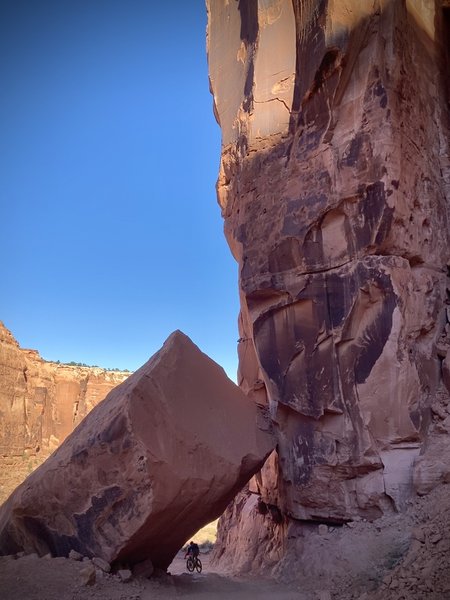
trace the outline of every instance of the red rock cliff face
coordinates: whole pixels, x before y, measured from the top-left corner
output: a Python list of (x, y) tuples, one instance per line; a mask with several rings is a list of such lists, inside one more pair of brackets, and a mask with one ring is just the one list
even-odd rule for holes
[[(430, 410), (438, 392), (445, 406), (449, 395), (441, 383), (449, 332), (448, 303), (450, 169), (448, 149), (448, 86), (450, 21), (448, 3), (431, 0), (258, 0), (239, 1), (208, 0), (208, 57), (215, 112), (224, 134), (217, 196), (223, 212), (226, 236), (240, 269), (240, 386), (259, 403), (268, 403), (278, 438), (278, 453), (253, 482), (250, 490), (260, 495), (239, 500), (230, 510), (234, 534), (222, 523), (222, 551), (235, 534), (241, 547), (258, 543), (260, 549), (249, 563), (250, 550), (246, 555), (245, 569), (258, 562), (262, 553), (277, 560), (286, 550), (290, 524), (306, 519), (338, 523), (358, 517), (373, 518), (400, 508), (413, 490), (414, 465), (428, 449)], [(227, 557), (236, 566), (241, 566), (238, 551)], [(270, 524), (261, 514), (273, 515)]]
[(10, 463), (9, 459), (26, 455), (44, 458), (59, 445), (92, 408), (102, 400), (108, 392), (128, 377), (129, 372), (117, 372), (100, 369), (65, 365), (44, 361), (37, 351), (21, 349), (12, 335), (0, 322), (0, 455), (3, 465), (0, 481), (0, 502), (21, 481), (22, 477), (17, 480), (11, 479), (12, 486), (5, 480), (8, 470), (11, 477), (17, 469), (17, 464)]

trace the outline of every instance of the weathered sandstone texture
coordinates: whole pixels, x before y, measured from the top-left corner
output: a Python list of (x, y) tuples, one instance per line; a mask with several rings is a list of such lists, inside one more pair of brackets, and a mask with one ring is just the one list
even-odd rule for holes
[[(250, 569), (261, 562), (277, 564), (295, 547), (293, 528), (302, 519), (337, 524), (357, 518), (373, 519), (402, 508), (416, 487), (422, 493), (450, 479), (445, 452), (450, 455), (448, 412), (450, 323), (449, 298), (449, 207), (450, 203), (449, 118), (450, 20), (448, 2), (429, 0), (208, 0), (208, 58), (214, 109), (224, 135), (217, 195), (224, 216), (226, 237), (239, 266), (240, 299), (239, 385), (255, 402), (268, 405), (277, 435), (277, 451), (250, 484), (250, 493), (229, 509), (229, 519), (222, 524), (217, 554), (235, 568)], [(431, 429), (432, 405), (444, 411)]]
[(27, 469), (44, 460), (67, 436), (92, 408), (105, 398), (108, 392), (128, 377), (130, 372), (108, 371), (100, 368), (63, 365), (43, 360), (35, 350), (21, 349), (9, 330), (0, 321), (0, 504), (23, 479)]
[(4, 456), (21, 455), (26, 451), (37, 454), (41, 448), (51, 445), (60, 444), (90, 410), (104, 398), (108, 392), (129, 376), (130, 372), (110, 371), (95, 367), (70, 366), (43, 360), (35, 350), (21, 349), (9, 330), (0, 321), (0, 415), (0, 454)]
[(150, 559), (155, 567), (166, 568), (180, 548), (193, 533), (220, 515), (231, 500), (261, 466), (274, 445), (262, 413), (225, 374), (223, 369), (206, 356), (182, 332), (175, 332), (168, 339), (161, 350), (95, 407), (51, 457), (19, 486), (0, 511), (0, 553), (7, 554), (22, 551), (67, 556), (72, 549), (86, 556), (134, 564)]

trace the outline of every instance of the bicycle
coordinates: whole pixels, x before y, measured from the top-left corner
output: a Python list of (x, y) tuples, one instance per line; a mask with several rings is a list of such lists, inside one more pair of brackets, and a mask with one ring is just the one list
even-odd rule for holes
[(187, 570), (192, 573), (195, 569), (198, 573), (201, 573), (202, 569), (202, 565), (201, 561), (198, 556), (192, 557), (194, 556), (188, 556), (186, 563)]

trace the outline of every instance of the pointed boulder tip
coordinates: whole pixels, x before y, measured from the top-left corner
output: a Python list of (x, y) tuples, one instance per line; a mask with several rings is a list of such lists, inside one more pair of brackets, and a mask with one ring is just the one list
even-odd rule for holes
[(183, 332), (181, 330), (177, 329), (170, 334), (165, 341), (161, 349), (167, 351), (168, 349), (179, 348), (189, 349), (194, 350), (198, 352), (202, 352), (200, 348), (190, 339), (190, 337)]
[(179, 341), (188, 341), (192, 344), (193, 344), (192, 340), (185, 333), (178, 329), (176, 329), (168, 336), (164, 343), (164, 344), (173, 343)]
[[(226, 379), (236, 386), (235, 382), (228, 376), (223, 366), (218, 363), (201, 349), (197, 344), (193, 342), (191, 338), (181, 330), (177, 329), (171, 333), (165, 341), (162, 347), (154, 356), (158, 356), (162, 353), (173, 352), (177, 353), (183, 356), (186, 362), (194, 360), (196, 362), (199, 360), (206, 360), (217, 369), (221, 370)], [(152, 357), (150, 361), (154, 358)]]

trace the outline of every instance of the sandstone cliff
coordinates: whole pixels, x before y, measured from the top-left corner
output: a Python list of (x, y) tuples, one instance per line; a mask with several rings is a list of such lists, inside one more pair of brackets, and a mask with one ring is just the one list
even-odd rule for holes
[(208, 57), (214, 109), (224, 137), (217, 190), (229, 245), (239, 265), (240, 298), (239, 384), (254, 401), (268, 406), (276, 429), (278, 450), (251, 484), (251, 493), (229, 508), (229, 520), (222, 522), (218, 554), (235, 568), (255, 569), (263, 562), (279, 565), (288, 551), (295, 552), (295, 526), (304, 520), (338, 524), (357, 518), (374, 519), (402, 508), (412, 493), (425, 493), (441, 482), (450, 481), (448, 400), (450, 323), (449, 236), (450, 185), (448, 87), (450, 20), (448, 2), (423, 0), (251, 0), (245, 2), (208, 1)]
[(50, 362), (42, 359), (37, 351), (22, 349), (9, 331), (0, 321), (0, 504), (34, 467), (45, 459), (67, 436), (92, 408), (105, 398), (108, 392), (128, 377), (130, 372), (108, 371), (100, 368), (72, 366)]

